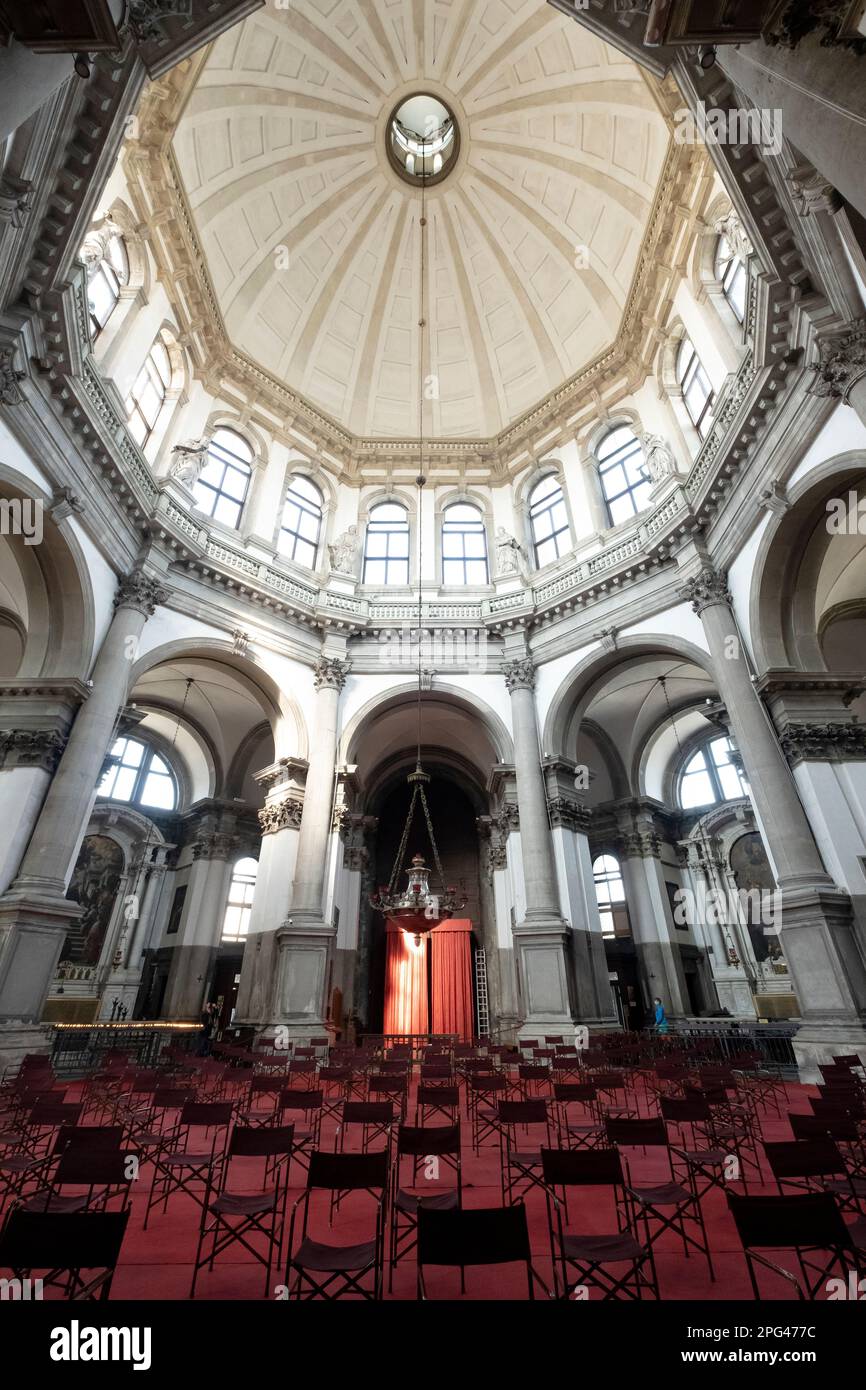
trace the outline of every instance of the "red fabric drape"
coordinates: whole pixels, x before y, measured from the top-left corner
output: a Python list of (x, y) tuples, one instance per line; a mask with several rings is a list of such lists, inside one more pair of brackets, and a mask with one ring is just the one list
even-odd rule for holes
[(470, 1041), (474, 1033), (470, 938), (472, 924), (469, 919), (451, 919), (440, 924), (431, 934), (432, 960), (432, 1031), (436, 1034), (455, 1034)]
[(385, 1034), (416, 1034), (429, 1032), (427, 973), (427, 938), (422, 936), (419, 948), (415, 946), (414, 939), (389, 920), (386, 924), (385, 1002), (383, 1030)]

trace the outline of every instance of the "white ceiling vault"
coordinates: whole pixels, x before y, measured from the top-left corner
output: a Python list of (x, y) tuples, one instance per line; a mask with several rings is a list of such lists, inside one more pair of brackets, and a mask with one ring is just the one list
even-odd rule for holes
[[(491, 438), (594, 360), (616, 338), (668, 148), (669, 132), (648, 85), (632, 63), (540, 0), (291, 0), (284, 6), (269, 5), (216, 41), (174, 133), (174, 153), (228, 334), (235, 347), (353, 434), (366, 437), (417, 437), (421, 399), (428, 437)], [(421, 265), (420, 192), (402, 181), (387, 160), (384, 129), (397, 102), (418, 90), (441, 97), (456, 115), (462, 142), (456, 167), (428, 193), (423, 377), (418, 357)]]

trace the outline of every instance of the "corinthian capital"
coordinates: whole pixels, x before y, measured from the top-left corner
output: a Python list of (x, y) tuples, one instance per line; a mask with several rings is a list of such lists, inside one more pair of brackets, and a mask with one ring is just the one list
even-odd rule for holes
[(326, 687), (341, 691), (344, 685), (349, 668), (349, 663), (338, 659), (321, 657), (317, 661), (314, 668), (314, 683), (316, 690)]
[(819, 346), (820, 360), (815, 366), (815, 378), (810, 388), (810, 393), (817, 396), (847, 401), (853, 386), (866, 375), (866, 317), (858, 320), (840, 333), (824, 339)]
[(151, 616), (157, 606), (166, 602), (169, 596), (168, 591), (161, 587), (158, 582), (139, 569), (135, 569), (120, 578), (114, 601), (114, 609), (129, 608), (142, 613), (147, 617)]
[(682, 591), (684, 597), (691, 602), (694, 611), (698, 616), (708, 607), (721, 604), (731, 606), (732, 600), (727, 585), (727, 571), (718, 571), (706, 566), (695, 578), (687, 582)]
[(517, 690), (533, 690), (535, 681), (535, 667), (530, 658), (520, 658), (504, 663), (503, 668), (503, 673), (508, 691), (512, 693)]

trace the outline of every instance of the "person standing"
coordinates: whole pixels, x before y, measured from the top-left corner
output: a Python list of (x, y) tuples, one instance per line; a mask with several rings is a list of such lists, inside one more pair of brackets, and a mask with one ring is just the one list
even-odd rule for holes
[(669, 1030), (668, 1022), (666, 1016), (665, 1009), (659, 997), (654, 998), (654, 1021), (655, 1031), (660, 1034), (667, 1034)]

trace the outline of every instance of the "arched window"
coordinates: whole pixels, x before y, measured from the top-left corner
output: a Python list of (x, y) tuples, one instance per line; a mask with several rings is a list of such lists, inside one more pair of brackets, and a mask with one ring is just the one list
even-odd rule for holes
[(129, 281), (129, 260), (123, 236), (114, 235), (107, 238), (102, 255), (98, 260), (89, 260), (87, 276), (87, 291), (90, 319), (94, 338), (105, 327), (119, 300), (121, 290)]
[(731, 761), (731, 741), (723, 736), (707, 743), (685, 763), (679, 783), (679, 801), (682, 808), (686, 810), (739, 799), (748, 795), (745, 783), (738, 769)]
[(279, 550), (289, 558), (311, 569), (315, 569), (323, 519), (323, 496), (317, 487), (303, 475), (299, 474), (290, 479), (287, 491), (278, 543)]
[(364, 584), (384, 586), (409, 585), (409, 528), (406, 508), (396, 502), (383, 502), (371, 508), (366, 530), (363, 579)]
[(648, 505), (651, 485), (646, 473), (642, 445), (631, 428), (625, 425), (615, 428), (605, 435), (597, 450), (598, 470), (611, 526), (628, 520)]
[[(618, 935), (626, 935), (628, 931), (622, 930), (627, 924), (625, 911), (626, 903), (625, 893), (619, 861), (611, 855), (599, 855), (593, 863), (593, 873), (603, 937), (611, 939)], [(616, 931), (616, 916), (620, 917), (620, 931)]]
[(715, 258), (715, 278), (721, 283), (723, 292), (738, 320), (743, 323), (745, 315), (748, 274), (744, 261), (734, 250), (727, 236), (723, 233), (718, 236)]
[(571, 548), (570, 529), (562, 486), (558, 477), (554, 472), (546, 476), (535, 485), (529, 495), (529, 517), (536, 567), (541, 568), (546, 564), (559, 558)]
[(250, 481), (253, 452), (245, 439), (231, 429), (221, 428), (215, 431), (208, 446), (207, 462), (195, 486), (195, 499), (197, 508), (218, 522), (235, 529), (239, 524)]
[(702, 440), (707, 437), (711, 423), (711, 411), (714, 399), (714, 392), (702, 364), (689, 337), (683, 337), (677, 356), (676, 373), (677, 381), (682, 390), (684, 402), (689, 415)]
[(258, 868), (258, 862), (252, 858), (242, 858), (235, 863), (224, 916), (221, 938), (223, 942), (243, 942), (247, 939)]
[(172, 375), (171, 364), (167, 348), (162, 338), (157, 337), (127, 397), (125, 404), (130, 432), (140, 447), (145, 445), (152, 432), (164, 403)]
[(478, 507), (470, 503), (456, 502), (445, 508), (442, 525), (442, 568), (444, 585), (486, 585), (489, 581), (486, 530), (482, 513)]
[(177, 790), (174, 777), (166, 761), (149, 745), (137, 739), (120, 737), (112, 744), (111, 755), (120, 760), (107, 770), (97, 789), (97, 796), (122, 802), (164, 810), (173, 810), (177, 803)]

